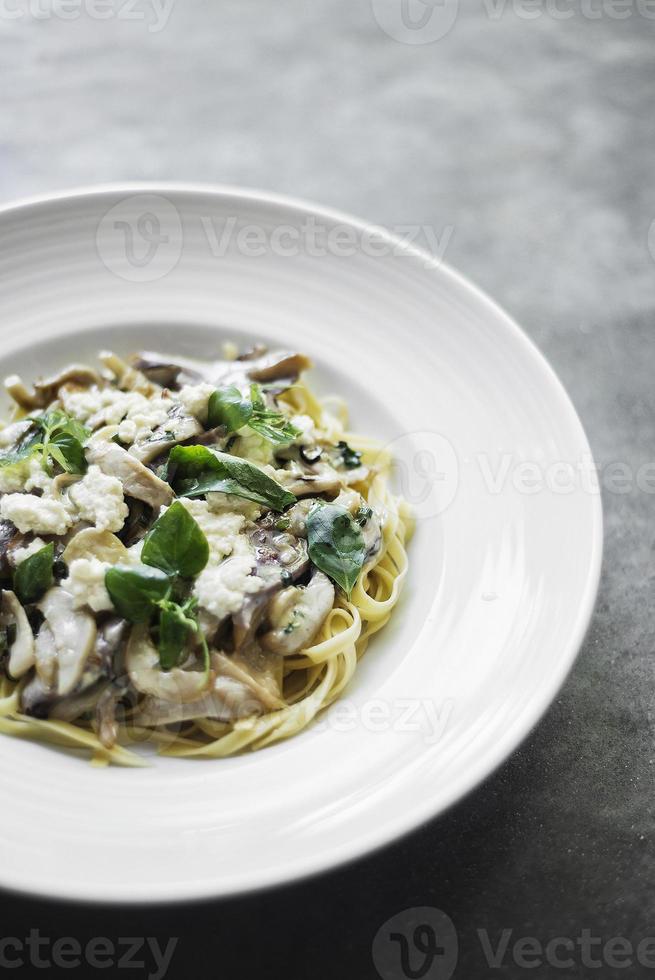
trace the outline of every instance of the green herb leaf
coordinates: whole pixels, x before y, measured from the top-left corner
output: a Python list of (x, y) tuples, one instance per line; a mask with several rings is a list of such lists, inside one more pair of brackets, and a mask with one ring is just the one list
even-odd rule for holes
[(59, 463), (65, 472), (78, 474), (85, 473), (87, 469), (87, 464), (82, 443), (77, 438), (67, 431), (60, 431), (51, 437), (47, 445), (47, 453)]
[(266, 408), (265, 402), (259, 385), (253, 383), (251, 387), (252, 415), (248, 424), (250, 428), (268, 441), (277, 445), (286, 445), (302, 434), (299, 429), (293, 426), (287, 417), (281, 412)]
[(208, 405), (208, 426), (211, 428), (223, 425), (229, 433), (235, 432), (249, 422), (253, 412), (253, 406), (248, 400), (244, 399), (240, 391), (233, 386), (215, 390), (210, 397)]
[(53, 583), (54, 546), (51, 542), (23, 561), (16, 568), (14, 574), (14, 590), (21, 603), (25, 605), (38, 601)]
[(163, 670), (169, 670), (179, 665), (183, 658), (190, 634), (196, 631), (197, 625), (195, 620), (186, 615), (182, 606), (170, 601), (164, 601), (160, 603), (159, 636), (159, 644), (160, 664)]
[(86, 473), (87, 465), (84, 453), (84, 444), (91, 433), (80, 422), (58, 409), (43, 416), (37, 416), (30, 419), (40, 436), (40, 440), (29, 447), (29, 456), (41, 451), (43, 467), (49, 470), (49, 460), (53, 459), (68, 473)]
[(296, 501), (296, 497), (248, 461), (223, 453), (215, 452), (204, 446), (175, 446), (169, 457), (169, 468), (172, 475), (172, 486), (180, 497), (197, 497), (212, 491), (220, 491), (238, 496), (279, 511)]
[(193, 517), (180, 502), (176, 500), (157, 521), (145, 537), (141, 555), (142, 562), (147, 565), (154, 566), (171, 575), (179, 575), (185, 578), (190, 578), (198, 574), (206, 566), (209, 556), (209, 547), (206, 537)]
[(351, 469), (358, 468), (361, 464), (361, 459), (362, 453), (354, 450), (344, 441), (340, 441), (337, 445), (337, 447), (340, 451), (343, 463), (346, 468)]
[(105, 584), (114, 605), (120, 616), (134, 623), (143, 623), (149, 620), (158, 601), (167, 598), (171, 589), (169, 577), (161, 570), (143, 565), (139, 566), (129, 566), (117, 565), (107, 570), (105, 577)]
[(308, 548), (310, 558), (316, 567), (332, 578), (349, 597), (365, 562), (366, 550), (360, 529), (346, 509), (334, 504), (319, 504), (311, 510), (307, 520)]

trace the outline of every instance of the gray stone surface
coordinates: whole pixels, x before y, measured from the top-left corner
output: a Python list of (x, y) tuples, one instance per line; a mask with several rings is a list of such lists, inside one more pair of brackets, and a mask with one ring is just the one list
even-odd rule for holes
[[(653, 49), (655, 24), (636, 3), (622, 20), (623, 5), (606, 0), (561, 0), (559, 10), (576, 12), (570, 19), (556, 15), (553, 2), (536, 7), (488, 0), (468, 0), (447, 36), (425, 45), (403, 43), (382, 30), (368, 1), (177, 0), (164, 30), (152, 31), (144, 20), (78, 18), (34, 17), (20, 0), (21, 18), (0, 17), (0, 198), (117, 179), (154, 178), (234, 182), (315, 198), (388, 225), (427, 224), (447, 245), (445, 258), (489, 291), (513, 314), (551, 360), (578, 407), (600, 466), (619, 461), (635, 471), (653, 456), (655, 263), (647, 244), (654, 213)], [(655, 767), (652, 590), (653, 496), (637, 488), (618, 494), (616, 482), (605, 491), (606, 551), (599, 605), (580, 659), (555, 705), (520, 751), (487, 784), (443, 818), (380, 854), (319, 880), (235, 902), (147, 913), (106, 910), (79, 909), (12, 898), (4, 902), (2, 934), (21, 935), (36, 926), (49, 935), (178, 935), (181, 939), (169, 976), (183, 976), (190, 962), (196, 976), (270, 976), (367, 978), (377, 976), (369, 948), (378, 926), (409, 906), (437, 906), (453, 919), (461, 937), (457, 977), (521, 977), (527, 972), (507, 954), (502, 970), (488, 971), (475, 930), (489, 928), (494, 944), (503, 928), (545, 942), (558, 935), (576, 939), (585, 928), (606, 940), (620, 935), (634, 942), (655, 933), (653, 779)], [(532, 976), (588, 976), (579, 946), (571, 968), (543, 965)], [(596, 976), (643, 976), (638, 964), (620, 971), (607, 958)], [(401, 0), (374, 0), (381, 18), (397, 15)]]

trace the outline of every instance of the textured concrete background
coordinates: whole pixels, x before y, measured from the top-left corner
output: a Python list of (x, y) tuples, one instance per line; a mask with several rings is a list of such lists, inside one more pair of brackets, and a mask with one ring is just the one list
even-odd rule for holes
[[(636, 471), (653, 453), (655, 261), (648, 248), (649, 227), (655, 215), (653, 101), (655, 22), (644, 15), (647, 7), (603, 0), (560, 0), (560, 5), (468, 0), (448, 33), (431, 43), (413, 43), (444, 27), (448, 13), (437, 0), (409, 11), (427, 16), (424, 31), (401, 27), (401, 0), (280, 0), (176, 0), (165, 27), (147, 0), (128, 8), (110, 0), (110, 18), (63, 20), (48, 0), (8, 0), (0, 5), (0, 199), (105, 180), (152, 178), (234, 182), (308, 196), (388, 225), (427, 224), (446, 247), (445, 258), (494, 295), (520, 322), (553, 363), (578, 407), (600, 466), (620, 462)], [(452, 918), (461, 937), (457, 978), (520, 977), (527, 972), (507, 953), (503, 969), (488, 970), (476, 931), (488, 928), (495, 946), (503, 929), (544, 942), (559, 935), (576, 940), (585, 928), (606, 941), (618, 935), (635, 942), (655, 933), (653, 778), (654, 774), (652, 496), (637, 489), (617, 494), (617, 482), (605, 496), (606, 554), (599, 605), (584, 650), (560, 698), (523, 748), (490, 781), (451, 813), (384, 852), (319, 880), (240, 901), (147, 912), (83, 909), (6, 897), (0, 933), (22, 937), (31, 926), (50, 936), (176, 935), (181, 939), (169, 976), (208, 976), (376, 977), (370, 946), (380, 924), (411, 906), (437, 906)], [(571, 968), (547, 965), (526, 971), (534, 976), (588, 976), (579, 946)], [(622, 970), (607, 959), (595, 975), (645, 976), (637, 964)]]

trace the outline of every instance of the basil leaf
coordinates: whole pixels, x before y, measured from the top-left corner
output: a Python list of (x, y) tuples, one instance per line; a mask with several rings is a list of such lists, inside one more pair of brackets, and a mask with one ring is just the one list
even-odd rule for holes
[(114, 605), (119, 614), (130, 622), (137, 623), (147, 622), (150, 618), (156, 603), (168, 596), (171, 587), (169, 577), (159, 569), (143, 566), (127, 566), (117, 565), (107, 570), (105, 577), (105, 584)]
[(50, 587), (53, 581), (54, 547), (52, 541), (38, 551), (18, 564), (14, 573), (14, 590), (21, 603), (25, 605), (38, 601)]
[(347, 510), (337, 504), (318, 504), (310, 511), (307, 521), (308, 547), (309, 556), (313, 564), (335, 581), (349, 597), (363, 567), (366, 555), (366, 549), (361, 531)]
[(46, 447), (49, 455), (56, 460), (67, 473), (81, 474), (86, 472), (87, 464), (82, 443), (68, 431), (60, 431), (50, 438)]
[(253, 412), (253, 407), (248, 400), (244, 399), (240, 391), (233, 386), (215, 390), (209, 398), (208, 409), (208, 428), (212, 428), (223, 425), (229, 433), (235, 432), (247, 424)]
[(170, 472), (174, 475), (172, 485), (179, 497), (201, 496), (211, 491), (220, 491), (238, 496), (278, 511), (295, 502), (296, 497), (248, 461), (223, 453), (215, 452), (203, 446), (176, 446), (171, 452), (169, 459)]
[(144, 564), (156, 567), (169, 574), (190, 578), (198, 574), (206, 566), (209, 556), (209, 547), (206, 537), (193, 517), (180, 502), (176, 500), (157, 521), (145, 537), (140, 559)]
[(183, 657), (190, 633), (195, 631), (195, 622), (187, 617), (182, 608), (175, 602), (163, 602), (161, 606), (159, 625), (159, 641), (158, 645), (161, 667), (165, 670), (169, 670), (179, 665)]

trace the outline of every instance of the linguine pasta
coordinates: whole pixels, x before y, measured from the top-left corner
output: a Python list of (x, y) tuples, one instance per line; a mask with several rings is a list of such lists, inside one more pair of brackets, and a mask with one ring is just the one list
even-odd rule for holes
[(297, 734), (345, 691), (372, 636), (390, 619), (407, 571), (407, 543), (413, 524), (408, 506), (391, 491), (389, 454), (371, 440), (349, 432), (345, 407), (337, 399), (318, 400), (300, 377), (310, 363), (302, 355), (258, 349), (241, 357), (206, 364), (142, 352), (125, 363), (113, 354), (101, 354), (102, 370), (75, 365), (29, 390), (15, 377), (6, 384), (17, 405), (14, 421), (0, 433), (0, 571), (3, 589), (0, 611), (0, 732), (83, 751), (95, 764), (144, 765), (138, 746), (149, 743), (169, 757), (212, 759), (261, 748)]

